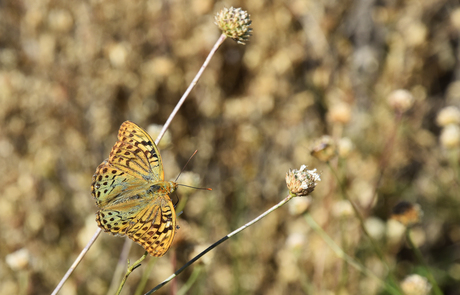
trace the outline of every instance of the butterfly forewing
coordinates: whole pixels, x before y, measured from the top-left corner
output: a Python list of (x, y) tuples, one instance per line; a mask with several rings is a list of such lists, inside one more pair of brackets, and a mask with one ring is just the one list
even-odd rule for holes
[(112, 149), (109, 158), (109, 162), (116, 167), (136, 177), (141, 177), (149, 181), (162, 181), (164, 178), (164, 173), (160, 154), (152, 139), (144, 130), (134, 123), (126, 120), (121, 126), (118, 135), (118, 140)]
[(169, 197), (170, 193), (175, 190), (177, 184), (173, 182), (165, 182), (161, 158), (158, 150), (150, 136), (141, 127), (127, 120), (121, 125), (118, 135), (118, 140), (112, 149), (109, 158), (99, 165), (93, 177), (92, 188), (92, 194), (100, 210), (96, 214), (96, 221), (102, 229), (115, 235), (125, 235), (142, 246), (153, 256), (163, 256), (169, 248), (174, 238), (176, 227), (176, 217), (174, 207)]

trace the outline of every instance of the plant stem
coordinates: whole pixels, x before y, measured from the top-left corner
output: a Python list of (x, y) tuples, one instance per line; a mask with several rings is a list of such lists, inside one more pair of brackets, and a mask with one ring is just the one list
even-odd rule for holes
[(213, 244), (189, 261), (177, 271), (154, 288), (144, 295), (148, 295), (152, 294), (165, 285), (192, 264), (207, 253), (231, 237), (242, 231), (252, 225), (266, 216), (275, 210), (279, 208), (285, 204), (295, 196), (294, 194), (290, 194), (276, 205), (271, 208), (260, 215), (256, 218), (239, 228), (225, 236)]
[(387, 269), (389, 278), (398, 289), (400, 289), (398, 282), (387, 262), (382, 251), (377, 243), (368, 231), (365, 225), (363, 216), (354, 202), (350, 198), (346, 192), (342, 181), (340, 181), (339, 177), (336, 172), (331, 165), (329, 161), (327, 163), (330, 169), (336, 178), (338, 182), (341, 189), (342, 194), (345, 199), (349, 201), (354, 211), (355, 215), (358, 219), (362, 230), (369, 240), (373, 248), (381, 261)]
[(424, 259), (422, 254), (419, 249), (415, 244), (412, 239), (410, 235), (410, 228), (407, 228), (406, 233), (406, 238), (408, 242), (419, 262), (420, 263), (422, 264), (425, 269), (428, 280), (429, 280), (433, 287), (434, 293), (436, 295), (443, 295), (443, 293), (440, 288), (430, 270)]
[(115, 293), (117, 289), (117, 286), (119, 286), (122, 274), (126, 264), (126, 260), (128, 256), (130, 250), (133, 243), (131, 242), (126, 242), (130, 240), (126, 237), (125, 240), (120, 257), (119, 258), (117, 265), (115, 269), (109, 289), (106, 295), (110, 295)]
[(187, 281), (177, 293), (177, 295), (183, 295), (187, 294), (187, 292), (195, 282), (201, 272), (202, 268), (203, 267), (199, 266), (193, 269), (192, 273)]
[(135, 295), (139, 295), (143, 293), (143, 289), (144, 290), (148, 280), (150, 274), (157, 259), (152, 257), (149, 261), (146, 268), (143, 273), (142, 277), (138, 285), (134, 294)]
[(67, 280), (78, 265), (80, 263), (84, 256), (95, 241), (101, 232), (102, 231), (99, 227), (93, 236), (79, 255), (72, 265), (68, 270), (57, 286), (54, 290), (51, 295), (56, 295), (62, 287), (66, 281)]
[(131, 273), (134, 270), (138, 267), (140, 266), (140, 262), (141, 262), (147, 257), (148, 253), (146, 250), (142, 257), (135, 262), (135, 263), (128, 267), (127, 271), (120, 285), (116, 294), (117, 295), (119, 295), (120, 294), (125, 283), (128, 277)]
[[(227, 37), (223, 33), (217, 41), (197, 74), (179, 101), (163, 127), (155, 142), (158, 145), (159, 142), (164, 135), (170, 124), (187, 97), (196, 84), (215, 53), (220, 46)], [(88, 243), (82, 251), (74, 263), (69, 269), (57, 286), (51, 295), (56, 295), (77, 266), (83, 258), (89, 249), (98, 237), (102, 230), (98, 228), (93, 237)], [(125, 245), (131, 241), (125, 240)]]
[(179, 101), (166, 122), (163, 127), (155, 142), (157, 144), (163, 136), (170, 124), (185, 100), (188, 96), (191, 91), (197, 83), (199, 79), (215, 53), (220, 46), (225, 40), (227, 38), (226, 35), (222, 34), (217, 41), (213, 47), (205, 61), (193, 80)]
[(308, 211), (304, 215), (305, 219), (310, 226), (328, 245), (335, 253), (337, 256), (345, 261), (353, 267), (364, 274), (378, 281), (392, 294), (398, 294), (398, 295), (402, 294), (401, 292), (386, 282), (381, 279), (361, 264), (356, 261), (351, 257), (344, 252), (324, 231), (314, 220)]
[(392, 151), (396, 137), (398, 129), (401, 123), (403, 114), (400, 112), (396, 112), (395, 117), (395, 123), (391, 132), (389, 136), (386, 141), (380, 160), (379, 167), (379, 174), (374, 186), (372, 194), (372, 198), (366, 207), (366, 211), (370, 210), (377, 196), (377, 192), (379, 188), (383, 178), (385, 172), (388, 165), (388, 160)]
[[(205, 69), (208, 65), (211, 59), (217, 50), (226, 38), (226, 37), (223, 33), (216, 42), (208, 56), (198, 72), (187, 89), (182, 96), (165, 123), (155, 141), (155, 144), (158, 145), (160, 141), (168, 129), (170, 124), (183, 104), (193, 88), (195, 87), (198, 81)], [(130, 240), (126, 240), (124, 244), (132, 242)]]

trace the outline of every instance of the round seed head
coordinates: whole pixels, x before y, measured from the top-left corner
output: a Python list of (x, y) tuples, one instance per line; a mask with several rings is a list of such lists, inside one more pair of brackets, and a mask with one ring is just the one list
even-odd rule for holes
[(222, 31), (227, 37), (231, 38), (237, 42), (237, 43), (245, 45), (245, 42), (248, 41), (250, 36), (251, 36), (252, 28), (249, 28), (252, 22), (248, 13), (240, 8), (235, 8), (231, 7), (230, 9), (225, 8), (218, 13), (215, 18), (215, 23)]
[(401, 283), (401, 287), (405, 295), (426, 295), (430, 293), (432, 287), (430, 283), (429, 283), (427, 279), (417, 274), (412, 274), (404, 279)]
[(412, 106), (414, 102), (414, 98), (412, 94), (407, 90), (403, 89), (399, 89), (390, 93), (390, 94), (387, 98), (387, 100), (390, 106), (396, 111), (403, 113), (410, 109)]

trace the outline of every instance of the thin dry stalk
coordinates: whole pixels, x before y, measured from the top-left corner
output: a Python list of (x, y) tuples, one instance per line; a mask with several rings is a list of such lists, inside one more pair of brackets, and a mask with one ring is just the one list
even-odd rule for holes
[(67, 280), (86, 254), (101, 232), (102, 230), (98, 228), (92, 238), (81, 252), (70, 268), (68, 270), (55, 289), (51, 295), (56, 295), (62, 287), (66, 281)]
[[(155, 142), (158, 145), (159, 142), (164, 135), (171, 122), (174, 118), (180, 108), (191, 91), (197, 83), (202, 74), (209, 63), (211, 59), (217, 50), (226, 38), (225, 34), (222, 34), (212, 49), (206, 60), (186, 91), (179, 101), (171, 114), (162, 129)], [(86, 254), (89, 249), (98, 237), (102, 230), (98, 228), (95, 233), (92, 239), (88, 243), (75, 261), (66, 273), (51, 295), (56, 295), (62, 287), (66, 281), (75, 269)], [(131, 243), (127, 239), (125, 243)]]
[(207, 253), (212, 250), (225, 241), (231, 237), (242, 231), (257, 222), (285, 204), (294, 197), (297, 196), (294, 194), (290, 194), (276, 205), (272, 207), (256, 218), (237, 229), (222, 238), (207, 248), (188, 262), (173, 274), (144, 295), (149, 295), (154, 293), (173, 279), (191, 265)]

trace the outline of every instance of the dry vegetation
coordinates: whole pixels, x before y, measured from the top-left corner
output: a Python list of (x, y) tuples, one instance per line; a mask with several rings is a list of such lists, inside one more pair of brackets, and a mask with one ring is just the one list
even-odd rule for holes
[[(167, 179), (174, 178), (196, 148), (199, 152), (186, 169), (192, 172), (178, 182), (194, 179), (197, 185), (213, 188), (212, 192), (179, 189), (172, 199), (186, 200), (176, 243), (165, 256), (156, 260), (145, 291), (156, 285), (189, 259), (192, 254), (260, 214), (286, 196), (285, 172), (302, 164), (320, 170), (323, 181), (316, 188), (310, 210), (313, 217), (344, 250), (385, 280), (387, 273), (340, 192), (339, 185), (326, 164), (310, 156), (309, 149), (314, 140), (325, 134), (353, 143), (354, 149), (331, 162), (345, 183), (345, 189), (364, 213), (369, 231), (378, 242), (399, 280), (413, 273), (425, 273), (406, 244), (400, 226), (389, 218), (392, 207), (401, 200), (419, 203), (425, 213), (421, 224), (413, 229), (413, 237), (445, 294), (460, 294), (460, 201), (458, 127), (454, 113), (442, 129), (436, 122), (437, 113), (446, 106), (460, 106), (460, 10), (457, 0), (369, 1), (254, 0), (242, 2), (131, 0), (91, 1), (26, 0), (20, 1), (0, 1), (0, 222), (0, 294), (49, 294), (97, 228), (94, 215), (96, 208), (90, 193), (91, 177), (99, 163), (108, 156), (121, 123), (129, 119), (146, 128), (155, 124), (163, 124), (220, 34), (212, 18), (224, 5), (241, 6), (250, 12), (255, 35), (245, 47), (227, 39), (169, 129), (171, 138), (161, 145)], [(359, 273), (336, 256), (310, 227), (292, 202), (217, 248), (202, 264), (195, 265), (158, 293), (167, 295), (172, 287), (180, 289), (197, 266), (202, 269), (188, 294), (384, 294), (377, 282)], [(65, 286), (61, 294), (106, 294), (125, 239), (102, 234)], [(407, 89), (414, 98), (413, 106), (399, 118), (387, 100), (395, 89)], [(147, 263), (130, 276), (123, 294), (133, 294)], [(130, 259), (137, 259), (144, 251), (133, 244)], [(376, 189), (376, 202), (369, 204)]]

